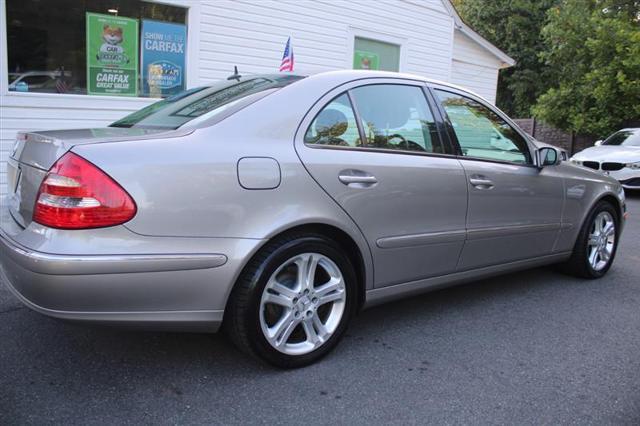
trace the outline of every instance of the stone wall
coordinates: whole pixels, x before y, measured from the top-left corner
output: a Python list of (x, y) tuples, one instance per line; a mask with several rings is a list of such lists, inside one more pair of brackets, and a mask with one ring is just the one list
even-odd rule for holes
[(558, 129), (533, 118), (513, 120), (526, 132), (538, 140), (564, 149), (572, 155), (588, 147), (592, 146), (596, 139), (595, 137), (583, 135), (575, 135), (572, 139), (572, 134)]

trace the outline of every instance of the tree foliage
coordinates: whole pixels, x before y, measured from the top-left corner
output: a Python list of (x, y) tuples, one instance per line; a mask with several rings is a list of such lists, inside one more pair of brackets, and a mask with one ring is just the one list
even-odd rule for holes
[(465, 22), (481, 35), (516, 60), (516, 65), (500, 71), (496, 104), (510, 115), (518, 117), (529, 117), (533, 106), (539, 96), (551, 87), (546, 64), (539, 60), (539, 55), (546, 45), (540, 31), (546, 22), (548, 10), (560, 0), (453, 0), (453, 4)]
[(541, 95), (533, 111), (538, 118), (565, 130), (602, 136), (640, 118), (640, 0), (563, 0), (559, 5), (550, 9), (548, 13), (548, 22), (542, 32), (546, 48), (540, 56), (549, 69), (552, 87)]

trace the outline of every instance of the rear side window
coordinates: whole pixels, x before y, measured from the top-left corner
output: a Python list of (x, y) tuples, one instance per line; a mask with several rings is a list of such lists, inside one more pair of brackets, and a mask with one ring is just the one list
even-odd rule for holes
[(346, 94), (342, 94), (330, 102), (315, 118), (305, 134), (305, 143), (310, 144), (326, 145), (350, 147), (361, 146), (359, 133), (354, 113), (349, 98)]
[(438, 140), (436, 125), (422, 89), (416, 86), (394, 85), (372, 85), (355, 88), (351, 91), (358, 111), (360, 115), (364, 132), (365, 146), (373, 148), (425, 152), (442, 152)]
[(502, 118), (487, 107), (472, 99), (456, 94), (436, 89), (436, 93), (446, 112), (464, 156), (517, 163), (531, 163), (528, 146), (524, 138)]
[[(383, 84), (358, 87), (349, 91), (355, 104), (351, 105), (348, 94), (343, 94), (331, 101), (316, 117), (306, 132), (305, 143), (312, 144), (344, 146), (360, 148), (422, 152), (442, 152), (434, 119), (422, 89), (415, 86)], [(358, 114), (363, 132), (362, 139), (359, 134), (354, 107)]]

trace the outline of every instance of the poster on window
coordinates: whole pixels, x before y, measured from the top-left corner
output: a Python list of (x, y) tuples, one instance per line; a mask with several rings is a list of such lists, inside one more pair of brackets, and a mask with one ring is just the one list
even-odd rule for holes
[(163, 97), (177, 93), (185, 89), (185, 63), (187, 31), (186, 25), (148, 20), (142, 20), (141, 61), (142, 65), (141, 74), (142, 88), (144, 96), (155, 97)]
[(87, 82), (87, 92), (91, 95), (137, 96), (138, 54), (138, 21), (134, 19), (115, 16), (87, 13), (86, 20)]
[(353, 67), (354, 69), (375, 70), (379, 70), (379, 55), (374, 53), (358, 50), (354, 50), (354, 62)]

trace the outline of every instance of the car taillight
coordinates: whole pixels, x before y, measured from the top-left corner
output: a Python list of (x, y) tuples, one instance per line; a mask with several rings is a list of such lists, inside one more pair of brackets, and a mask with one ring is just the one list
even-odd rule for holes
[(97, 167), (83, 158), (69, 151), (55, 163), (45, 177), (39, 189), (34, 210), (33, 220), (43, 225), (55, 228), (68, 229), (82, 229), (112, 226), (124, 223), (134, 217), (137, 209), (135, 203), (128, 193), (110, 177)]

